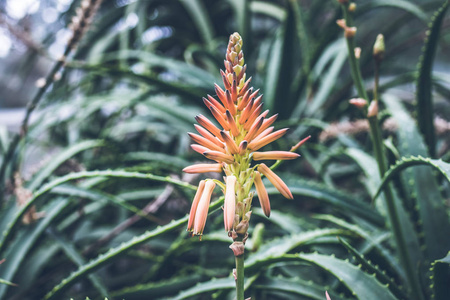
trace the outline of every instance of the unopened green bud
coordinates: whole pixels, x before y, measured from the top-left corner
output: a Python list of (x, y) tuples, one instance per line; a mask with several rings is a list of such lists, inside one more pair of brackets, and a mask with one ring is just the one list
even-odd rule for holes
[(380, 61), (383, 60), (385, 52), (385, 48), (384, 37), (382, 34), (378, 34), (373, 49), (373, 55), (376, 61)]
[(237, 64), (237, 65), (234, 66), (233, 69), (236, 74), (236, 76), (240, 76), (239, 75), (242, 69), (242, 66), (241, 66)]
[(247, 233), (249, 225), (249, 222), (247, 220), (243, 220), (237, 225), (235, 230), (238, 235), (245, 235)]

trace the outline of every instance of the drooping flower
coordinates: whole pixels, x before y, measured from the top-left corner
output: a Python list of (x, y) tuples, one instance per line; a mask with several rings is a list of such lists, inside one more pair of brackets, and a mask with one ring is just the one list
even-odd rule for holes
[[(252, 189), (254, 182), (261, 206), (266, 216), (270, 216), (270, 204), (268, 195), (260, 176), (265, 175), (284, 197), (292, 199), (292, 194), (286, 184), (265, 164), (252, 164), (253, 161), (270, 160), (290, 160), (300, 156), (292, 151), (296, 151), (309, 137), (301, 141), (289, 151), (272, 151), (262, 152), (258, 150), (280, 138), (287, 132), (287, 128), (281, 129), (274, 132), (272, 126), (278, 114), (268, 117), (269, 111), (263, 111), (263, 96), (259, 95), (259, 90), (254, 91), (250, 86), (251, 78), (246, 79), (246, 67), (242, 50), (242, 39), (238, 33), (233, 33), (230, 38), (224, 63), (225, 71), (220, 71), (222, 78), (224, 89), (215, 83), (215, 91), (218, 99), (208, 95), (202, 100), (220, 126), (215, 125), (212, 121), (203, 115), (199, 115), (195, 118), (198, 123), (195, 127), (199, 134), (189, 133), (190, 138), (196, 143), (191, 146), (193, 150), (216, 162), (212, 164), (199, 164), (186, 167), (183, 171), (190, 173), (224, 172), (226, 176), (224, 188), (225, 199), (224, 206), (224, 223), (225, 229), (233, 238), (237, 237), (241, 240), (246, 237), (253, 196)], [(210, 198), (215, 185), (212, 180), (200, 181), (199, 189), (192, 204), (188, 227), (188, 231), (193, 231), (193, 235), (201, 235), (205, 224)]]

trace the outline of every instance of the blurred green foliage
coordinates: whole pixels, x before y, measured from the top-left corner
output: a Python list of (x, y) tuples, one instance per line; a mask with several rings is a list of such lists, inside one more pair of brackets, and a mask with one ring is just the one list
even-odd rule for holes
[[(12, 133), (0, 127), (0, 160), (7, 166), (0, 222), (0, 259), (6, 259), (0, 266), (0, 299), (104, 299), (233, 299), (235, 283), (230, 273), (234, 265), (232, 252), (227, 248), (231, 241), (223, 231), (220, 193), (216, 192), (203, 240), (190, 239), (185, 231), (186, 217), (197, 183), (201, 177), (182, 174), (180, 169), (202, 158), (189, 149), (188, 131), (193, 131), (194, 116), (207, 113), (201, 97), (214, 93), (214, 82), (222, 82), (219, 75), (229, 35), (237, 30), (243, 36), (248, 75), (253, 76), (252, 84), (264, 94), (264, 107), (280, 115), (276, 126), (293, 128), (274, 148), (286, 150), (309, 133), (313, 138), (299, 150), (303, 157), (278, 169), (294, 195), (294, 201), (285, 200), (270, 189), (272, 213), (268, 220), (259, 208), (253, 210), (246, 262), (246, 293), (254, 299), (325, 299), (325, 289), (333, 299), (412, 299), (403, 267), (399, 264), (386, 214), (381, 186), (389, 183), (394, 187), (396, 205), (411, 256), (416, 264), (424, 299), (446, 299), (449, 279), (450, 224), (449, 219), (450, 176), (449, 151), (450, 80), (448, 51), (450, 45), (449, 20), (442, 1), (358, 1), (355, 13), (356, 43), (362, 50), (359, 61), (367, 92), (372, 96), (374, 69), (372, 46), (378, 33), (385, 35), (386, 53), (381, 68), (380, 95), (380, 117), (390, 170), (384, 178), (379, 177), (364, 114), (347, 102), (356, 95), (347, 60), (348, 56), (342, 31), (335, 22), (343, 16), (338, 1), (158, 0), (104, 1), (90, 28), (41, 103), (28, 134), (9, 161), (3, 161)], [(74, 1), (58, 19), (66, 27), (80, 3)], [(32, 67), (41, 54), (30, 48), (23, 58)], [(258, 247), (253, 247), (251, 231), (259, 223), (265, 224), (258, 236)], [(50, 37), (42, 42), (44, 50), (52, 43)], [(22, 224), (24, 215), (32, 219), (31, 224)], [(16, 170), (25, 181), (14, 179)], [(29, 160), (35, 150), (39, 159)], [(22, 199), (27, 203), (19, 207), (16, 202)]]

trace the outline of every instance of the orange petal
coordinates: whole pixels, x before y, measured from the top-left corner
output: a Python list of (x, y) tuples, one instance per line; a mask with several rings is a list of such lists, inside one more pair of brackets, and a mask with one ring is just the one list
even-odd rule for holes
[(275, 174), (271, 169), (264, 164), (263, 163), (258, 166), (258, 171), (265, 175), (269, 180), (284, 197), (289, 199), (293, 199), (293, 198), (292, 194), (286, 184), (282, 181), (280, 177)]
[(253, 124), (249, 130), (247, 134), (244, 138), (245, 140), (250, 141), (255, 137), (257, 132), (262, 124), (264, 120), (264, 117), (258, 117), (258, 118)]
[(202, 126), (212, 133), (212, 134), (220, 139), (221, 139), (220, 130), (208, 119), (204, 116), (200, 114), (195, 117), (196, 121)]
[(203, 146), (196, 144), (192, 144), (190, 145), (193, 150), (201, 154), (202, 154), (207, 151), (211, 151), (211, 149), (209, 149)]
[(236, 115), (236, 109), (232, 96), (228, 90), (225, 91), (225, 95), (226, 97), (228, 110), (230, 111), (232, 115)]
[(212, 106), (208, 107), (215, 118), (223, 128), (223, 129), (228, 130), (230, 129), (228, 124), (226, 121), (224, 116), (216, 109)]
[(240, 133), (238, 129), (234, 119), (230, 111), (228, 110), (226, 110), (226, 120), (228, 123), (230, 127), (231, 133), (232, 131), (233, 136), (237, 137)]
[(238, 105), (238, 110), (241, 111), (246, 107), (251, 98), (249, 97), (253, 90), (253, 88), (250, 88), (250, 89), (246, 91)]
[(236, 154), (240, 151), (239, 150), (235, 142), (230, 136), (227, 132), (223, 131), (221, 131), (221, 133), (223, 140), (224, 140), (227, 147), (231, 154)]
[(184, 168), (182, 172), (194, 174), (197, 173), (201, 173), (214, 172), (221, 173), (222, 171), (222, 164), (219, 163), (215, 164), (198, 164), (189, 166)]
[(226, 96), (225, 95), (225, 91), (223, 91), (216, 83), (215, 86), (215, 91), (217, 96), (224, 106), (224, 107), (228, 109)]
[(221, 105), (223, 104), (221, 104), (211, 96), (209, 95), (207, 95), (208, 99), (204, 98), (203, 99), (205, 106), (209, 108), (209, 106), (213, 106), (220, 111), (220, 112), (225, 113), (226, 108)]
[(276, 114), (270, 117), (271, 118), (264, 119), (264, 121), (257, 133), (257, 135), (258, 135), (274, 123), (278, 116), (278, 114)]
[(226, 181), (226, 190), (224, 204), (224, 220), (225, 230), (228, 231), (232, 230), (234, 222), (235, 215), (236, 195), (235, 191), (236, 177), (231, 175), (232, 176), (227, 176)]
[(224, 148), (217, 145), (211, 141), (203, 137), (193, 133), (188, 132), (188, 134), (191, 138), (192, 140), (201, 145), (212, 150), (214, 150), (225, 153), (225, 149)]
[(296, 153), (292, 152), (284, 151), (268, 151), (266, 152), (254, 152), (252, 153), (253, 157), (253, 160), (257, 161), (262, 160), (290, 160), (298, 158), (300, 155)]
[(285, 128), (272, 133), (258, 140), (255, 139), (255, 140), (251, 142), (248, 146), (251, 150), (255, 151), (276, 140), (280, 138), (287, 132), (288, 128)]
[(260, 173), (256, 171), (252, 174), (254, 174), (254, 179), (255, 187), (257, 192), (261, 207), (265, 215), (268, 217), (270, 216), (270, 203), (267, 191), (262, 181)]
[[(238, 93), (237, 88), (237, 84), (236, 79), (235, 77), (232, 83), (231, 90), (231, 98), (234, 104), (235, 103), (237, 102)], [(233, 74), (235, 74), (234, 72)]]
[(239, 148), (239, 153), (240, 155), (244, 155), (245, 151), (247, 150), (248, 142), (245, 140), (244, 140), (240, 143)]
[(223, 148), (224, 144), (220, 141), (213, 135), (208, 131), (202, 127), (196, 124), (194, 124), (194, 126), (196, 129), (202, 136), (215, 144), (220, 147)]
[(245, 123), (250, 115), (251, 110), (252, 111), (254, 100), (252, 97), (251, 99), (247, 105), (242, 112), (241, 116), (240, 117), (239, 122), (242, 126)]
[(190, 211), (189, 215), (189, 219), (187, 227), (187, 231), (192, 231), (195, 217), (195, 215), (199, 201), (204, 189), (205, 185), (205, 180), (200, 181), (200, 182), (193, 200)]
[(211, 196), (216, 184), (211, 180), (208, 180), (205, 185), (205, 187), (201, 197), (200, 198), (199, 202), (195, 216), (194, 223), (194, 227), (193, 234), (196, 235), (202, 235), (205, 225), (208, 213), (208, 212)]
[(258, 135), (254, 138), (253, 142), (254, 140), (255, 142), (259, 140), (273, 132), (274, 128), (273, 126), (272, 126), (259, 133), (260, 129), (257, 134)]
[(244, 125), (244, 129), (249, 130), (250, 128), (253, 124), (260, 113), (261, 113), (263, 104), (262, 102), (258, 107), (255, 108), (250, 116), (249, 116)]
[(221, 69), (220, 71), (223, 81), (225, 89), (230, 90), (231, 88), (231, 86), (226, 76), (225, 71), (224, 73)]
[(303, 139), (298, 143), (296, 145), (292, 147), (290, 151), (295, 151), (300, 147), (308, 140), (312, 137), (310, 136), (307, 137)]
[(224, 163), (230, 164), (234, 163), (234, 157), (231, 155), (216, 151), (207, 151), (202, 154), (209, 159), (221, 162), (226, 162)]

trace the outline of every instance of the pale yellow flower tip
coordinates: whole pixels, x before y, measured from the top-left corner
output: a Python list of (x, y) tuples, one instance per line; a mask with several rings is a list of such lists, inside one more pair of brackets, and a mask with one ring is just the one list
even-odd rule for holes
[(226, 177), (226, 190), (224, 204), (224, 221), (225, 231), (229, 231), (233, 229), (234, 220), (235, 216), (236, 195), (235, 191), (236, 177), (232, 175)]
[(195, 215), (194, 220), (194, 224), (193, 235), (202, 235), (205, 225), (208, 213), (211, 196), (214, 189), (216, 185), (212, 180), (207, 180), (202, 194), (199, 201)]
[(200, 173), (214, 172), (221, 173), (222, 171), (222, 164), (218, 163), (216, 164), (198, 164), (189, 166), (183, 169), (183, 172), (188, 173), (193, 173), (191, 174)]
[(192, 231), (193, 229), (193, 227), (195, 216), (200, 198), (204, 190), (205, 184), (205, 180), (201, 180), (203, 181), (200, 181), (198, 188), (192, 203), (189, 215), (188, 225), (187, 227), (187, 231)]
[(271, 169), (264, 164), (260, 164), (258, 167), (258, 171), (265, 175), (269, 180), (284, 197), (288, 199), (293, 199), (293, 196), (286, 184), (282, 181), (280, 177), (275, 174)]
[(256, 170), (254, 173), (254, 181), (257, 193), (260, 203), (262, 209), (264, 213), (267, 217), (270, 217), (270, 203), (267, 191), (262, 181), (260, 173)]

